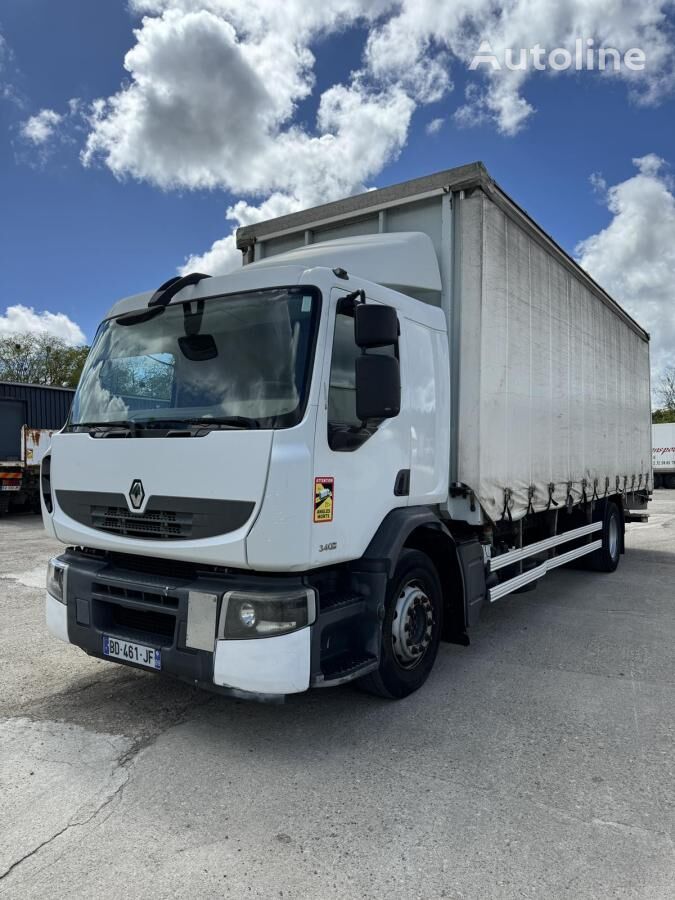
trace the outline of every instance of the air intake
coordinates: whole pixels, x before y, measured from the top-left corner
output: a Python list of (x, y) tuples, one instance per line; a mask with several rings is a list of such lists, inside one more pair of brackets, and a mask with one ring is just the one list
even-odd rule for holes
[(51, 456), (47, 455), (42, 459), (40, 478), (41, 490), (44, 504), (48, 512), (51, 514), (53, 510), (50, 473), (51, 467)]

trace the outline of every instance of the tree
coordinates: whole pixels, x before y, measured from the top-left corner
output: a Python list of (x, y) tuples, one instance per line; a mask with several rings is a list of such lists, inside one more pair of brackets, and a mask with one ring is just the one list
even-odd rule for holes
[(675, 411), (675, 366), (671, 366), (666, 368), (662, 374), (658, 385), (655, 390), (655, 394), (659, 399), (662, 410)]
[(68, 346), (62, 339), (43, 333), (24, 333), (0, 337), (0, 380), (46, 385), (69, 387), (76, 387), (89, 349), (87, 346), (77, 347)]

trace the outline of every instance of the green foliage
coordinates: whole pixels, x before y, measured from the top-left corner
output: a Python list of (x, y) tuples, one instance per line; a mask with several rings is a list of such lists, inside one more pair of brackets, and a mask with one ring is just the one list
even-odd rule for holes
[(652, 421), (654, 424), (669, 423), (675, 423), (675, 409), (659, 409), (652, 412)]
[(76, 347), (68, 346), (63, 340), (47, 334), (26, 333), (0, 337), (0, 380), (45, 385), (76, 387), (89, 350), (88, 346)]

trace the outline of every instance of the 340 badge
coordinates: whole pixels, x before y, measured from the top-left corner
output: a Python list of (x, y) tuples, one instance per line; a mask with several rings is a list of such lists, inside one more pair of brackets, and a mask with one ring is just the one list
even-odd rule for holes
[(313, 522), (318, 523), (330, 522), (333, 520), (334, 506), (334, 477), (321, 476), (315, 478), (314, 487), (314, 505)]

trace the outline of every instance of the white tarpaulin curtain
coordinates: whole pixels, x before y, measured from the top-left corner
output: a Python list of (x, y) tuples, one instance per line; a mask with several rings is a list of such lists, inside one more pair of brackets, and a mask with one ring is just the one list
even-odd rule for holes
[(571, 492), (573, 501), (618, 489), (644, 487), (651, 470), (649, 356), (649, 343), (566, 267), (480, 191), (462, 200), (461, 275), (461, 364), (458, 473), (461, 481), (473, 489), (491, 520), (502, 518), (507, 500), (511, 518), (518, 519), (528, 511), (546, 509), (551, 489), (556, 502), (562, 506)]

